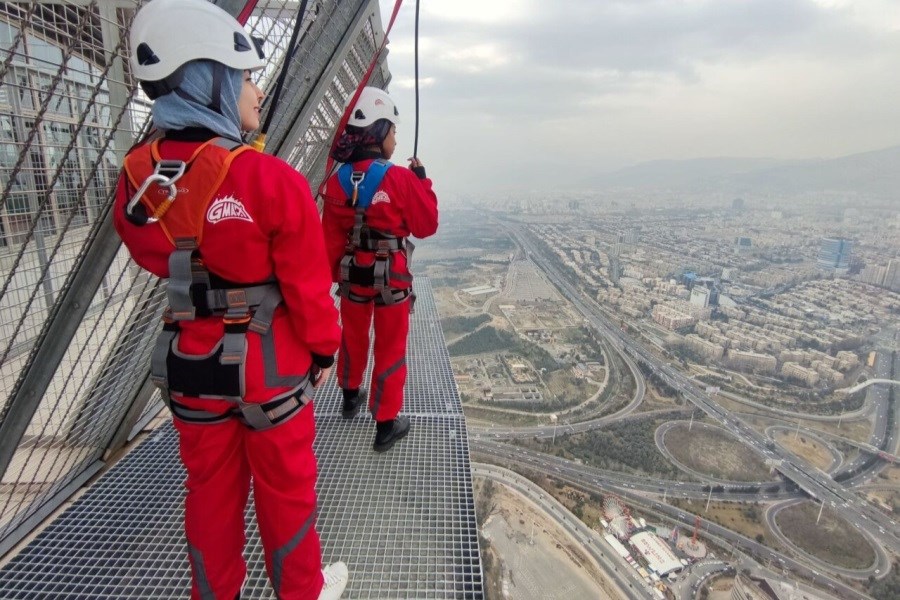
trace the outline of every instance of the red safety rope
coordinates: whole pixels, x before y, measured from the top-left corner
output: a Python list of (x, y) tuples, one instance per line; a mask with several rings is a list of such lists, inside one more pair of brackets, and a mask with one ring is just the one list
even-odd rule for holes
[(339, 139), (349, 121), (351, 112), (374, 70), (378, 60), (388, 41), (388, 36), (397, 16), (403, 0), (396, 0), (392, 13), (381, 44), (374, 54), (371, 62), (367, 70), (361, 80), (351, 100), (347, 105), (340, 121), (336, 129), (328, 154), (328, 158), (325, 170), (325, 176), (317, 188), (318, 194), (322, 193), (326, 182), (334, 166), (334, 160), (331, 155), (337, 145)]
[(239, 14), (235, 17), (238, 22), (242, 25), (246, 25), (246, 23), (253, 10), (254, 10), (259, 0), (248, 0), (243, 8)]

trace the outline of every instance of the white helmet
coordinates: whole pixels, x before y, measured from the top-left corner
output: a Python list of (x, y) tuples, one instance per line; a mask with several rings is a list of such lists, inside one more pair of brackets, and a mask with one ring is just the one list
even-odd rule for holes
[(353, 111), (349, 118), (348, 125), (364, 128), (381, 119), (385, 119), (396, 125), (400, 123), (399, 114), (395, 104), (386, 92), (376, 87), (365, 87), (361, 92)]
[(130, 30), (130, 56), (134, 74), (152, 99), (176, 88), (181, 80), (179, 68), (190, 61), (205, 59), (215, 61), (238, 70), (258, 70), (265, 65), (261, 42), (252, 38), (235, 18), (207, 0), (151, 0), (137, 12)]

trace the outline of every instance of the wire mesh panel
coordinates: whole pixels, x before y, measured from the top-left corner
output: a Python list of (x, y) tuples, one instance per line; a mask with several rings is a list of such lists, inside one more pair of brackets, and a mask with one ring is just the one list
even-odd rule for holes
[[(346, 421), (336, 413), (334, 386), (327, 385), (328, 401), (318, 396), (314, 404), (317, 416), (316, 452), (319, 464), (317, 529), (321, 535), (324, 561), (344, 560), (351, 576), (345, 598), (482, 599), (484, 595), (466, 429), (456, 388), (439, 382), (434, 388), (452, 404), (446, 413), (435, 412), (417, 392), (409, 393), (404, 411), (411, 416), (411, 433), (388, 453), (373, 452), (374, 423), (365, 413)], [(114, 467), (0, 571), (0, 586), (4, 599), (149, 598), (186, 598), (189, 593), (189, 573), (182, 530), (184, 472), (178, 459), (177, 435), (167, 424)], [(242, 597), (272, 599), (273, 594), (265, 575), (261, 548), (251, 505), (248, 509), (248, 579)], [(446, 350), (435, 345), (411, 344), (410, 359), (418, 368), (450, 366)], [(433, 302), (419, 305), (412, 333), (439, 322)], [(430, 283), (424, 279), (417, 284), (423, 297), (431, 296)]]
[[(343, 112), (344, 106), (356, 89), (384, 37), (377, 0), (364, 0), (355, 2), (319, 2), (312, 10), (311, 19), (299, 39), (294, 61), (287, 72), (282, 100), (267, 137), (271, 151), (307, 175), (313, 188), (322, 182), (330, 143)], [(385, 88), (391, 76), (384, 62), (379, 62), (367, 85)], [(330, 47), (337, 48), (344, 58), (335, 62), (332, 55), (321, 50)]]
[[(0, 290), (0, 424), (21, 417), (22, 406), (27, 403), (28, 423), (20, 435), (3, 435), (3, 485), (0, 489), (0, 550), (9, 543), (9, 536), (66, 494), (102, 454), (128, 408), (126, 401), (144, 372), (140, 360), (157, 325), (155, 315), (160, 299), (157, 283), (138, 273), (122, 251), (99, 273), (97, 291), (87, 296), (84, 315), (70, 341), (45, 337), (44, 330), (70, 284), (70, 278), (106, 210), (117, 176), (121, 155), (139, 131), (147, 115), (147, 105), (136, 97), (124, 80), (125, 35), (135, 3), (0, 3), (0, 45), (2, 51), (0, 111), (3, 133), (0, 155), (0, 263), (3, 275)], [(51, 375), (45, 394), (15, 406), (12, 401), (23, 376), (30, 370)], [(59, 345), (59, 364), (36, 364), (34, 357), (42, 344)]]
[[(96, 470), (112, 443), (121, 443), (135, 424), (146, 422), (159, 408), (158, 398), (146, 392), (149, 357), (164, 301), (164, 285), (137, 268), (112, 232), (109, 210), (122, 157), (147, 126), (150, 104), (133, 83), (128, 65), (127, 32), (140, 0), (56, 0), (44, 2), (0, 2), (0, 475), (0, 555), (6, 551)], [(303, 104), (288, 106), (282, 118), (296, 123), (300, 112), (316, 112), (318, 104), (334, 104), (323, 92), (332, 83), (317, 81), (332, 71), (303, 70), (302, 56), (325, 56), (358, 79), (368, 60), (350, 54), (352, 48), (371, 49), (381, 26), (376, 11), (364, 12), (371, 0), (313, 1), (305, 18), (304, 54), (295, 54), (294, 79), (308, 88)], [(269, 89), (285, 55), (299, 3), (273, 0), (259, 1), (247, 27), (263, 39), (269, 66), (258, 74), (262, 88)], [(341, 33), (325, 28), (336, 14), (350, 15)], [(309, 161), (294, 161), (304, 169)]]

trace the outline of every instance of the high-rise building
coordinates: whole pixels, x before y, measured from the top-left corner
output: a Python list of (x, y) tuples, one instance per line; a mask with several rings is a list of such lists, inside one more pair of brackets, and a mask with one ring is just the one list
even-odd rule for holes
[(824, 238), (821, 242), (819, 254), (817, 263), (820, 268), (837, 272), (845, 272), (849, 269), (852, 246), (852, 242), (844, 238)]
[(893, 291), (900, 291), (900, 259), (893, 259), (888, 262), (884, 279), (883, 286)]
[(704, 286), (695, 285), (691, 291), (690, 304), (702, 307), (708, 307), (710, 304), (710, 299), (711, 289)]

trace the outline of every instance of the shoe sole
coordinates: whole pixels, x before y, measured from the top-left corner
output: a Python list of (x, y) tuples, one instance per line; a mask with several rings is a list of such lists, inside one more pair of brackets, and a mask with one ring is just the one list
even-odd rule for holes
[(378, 444), (373, 444), (373, 448), (375, 452), (385, 452), (391, 449), (397, 441), (399, 441), (406, 437), (412, 427), (408, 427), (403, 433), (386, 443), (380, 445)]

